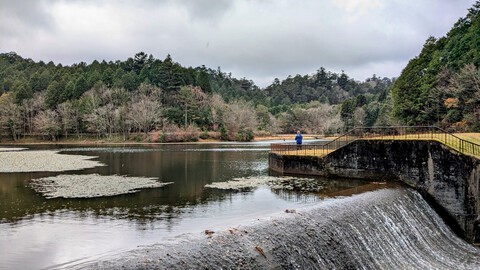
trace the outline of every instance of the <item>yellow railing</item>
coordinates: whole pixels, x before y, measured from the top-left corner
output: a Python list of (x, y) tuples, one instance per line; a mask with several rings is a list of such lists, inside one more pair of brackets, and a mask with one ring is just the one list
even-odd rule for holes
[(328, 154), (352, 142), (360, 139), (381, 140), (434, 140), (442, 143), (447, 146), (467, 155), (480, 156), (480, 145), (463, 139), (440, 128), (433, 126), (385, 126), (381, 127), (367, 127), (355, 128), (331, 141), (327, 141), (308, 144), (309, 143), (299, 146), (293, 143), (271, 144), (271, 152), (283, 155), (323, 156)]

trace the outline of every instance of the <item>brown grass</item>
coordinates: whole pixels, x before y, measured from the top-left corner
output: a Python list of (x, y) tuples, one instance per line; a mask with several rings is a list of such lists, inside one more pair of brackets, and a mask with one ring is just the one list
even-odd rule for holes
[(480, 145), (480, 133), (456, 133), (453, 135), (455, 135), (463, 139)]

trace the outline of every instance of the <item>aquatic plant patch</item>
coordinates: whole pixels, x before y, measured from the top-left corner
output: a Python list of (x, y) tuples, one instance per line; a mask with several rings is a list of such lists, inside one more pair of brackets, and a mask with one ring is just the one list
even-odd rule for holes
[(205, 185), (206, 188), (211, 188), (227, 190), (247, 191), (262, 185), (266, 185), (273, 189), (282, 189), (295, 191), (310, 192), (317, 192), (323, 189), (323, 182), (316, 179), (308, 178), (284, 177), (262, 176), (253, 176), (249, 177), (234, 178), (231, 180), (224, 182), (214, 182), (214, 183)]
[(231, 180), (224, 182), (214, 182), (210, 184), (205, 185), (206, 188), (210, 188), (227, 190), (246, 191), (268, 183), (269, 182), (277, 179), (277, 177), (263, 176), (253, 176), (249, 177), (234, 178)]
[(95, 174), (89, 174), (87, 175), (60, 175), (53, 177), (48, 177), (31, 180), (33, 181), (29, 184), (35, 191), (40, 193), (47, 198), (88, 198), (112, 196), (123, 194), (134, 193), (147, 188), (159, 188), (173, 183), (171, 182), (160, 182), (157, 178), (135, 177), (131, 177), (116, 175), (110, 175), (106, 176)]
[(70, 155), (60, 154), (56, 151), (43, 150), (41, 151), (0, 151), (0, 173), (27, 172), (37, 172), (46, 171), (55, 172), (73, 170), (78, 170), (100, 166), (105, 166), (102, 162), (90, 160), (96, 158), (95, 156)]
[(275, 190), (284, 190), (302, 192), (319, 192), (325, 189), (326, 181), (324, 180), (322, 181), (318, 179), (310, 178), (287, 178), (285, 179), (279, 179), (275, 181), (269, 183), (270, 187)]

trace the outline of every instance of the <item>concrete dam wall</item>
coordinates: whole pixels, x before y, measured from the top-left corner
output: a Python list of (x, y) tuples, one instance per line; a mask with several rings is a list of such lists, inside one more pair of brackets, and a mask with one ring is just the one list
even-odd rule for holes
[(480, 160), (457, 152), (436, 141), (364, 140), (358, 140), (324, 157), (290, 156), (271, 153), (269, 159), (269, 165), (271, 170), (285, 174), (299, 174), (379, 180), (399, 180), (415, 188), (433, 205), (452, 226), (455, 231), (471, 242), (480, 243)]

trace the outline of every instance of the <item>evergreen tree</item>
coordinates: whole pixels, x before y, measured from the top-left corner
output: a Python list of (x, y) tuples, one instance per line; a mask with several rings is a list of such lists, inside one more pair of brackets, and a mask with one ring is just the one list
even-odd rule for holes
[(112, 87), (113, 85), (114, 72), (113, 71), (111, 67), (107, 67), (103, 72), (101, 78), (104, 84), (108, 87)]
[(74, 92), (73, 94), (73, 98), (76, 99), (80, 98), (89, 88), (89, 86), (86, 78), (83, 74), (79, 76), (75, 82)]
[(198, 74), (196, 82), (197, 85), (200, 86), (205, 93), (210, 93), (212, 92), (212, 88), (210, 83), (210, 79), (208, 73), (205, 71), (203, 70), (198, 73)]
[[(465, 18), (460, 18), (446, 36), (438, 39), (431, 37), (427, 40), (419, 56), (411, 60), (402, 72), (400, 76), (395, 82), (392, 90), (394, 102), (393, 112), (396, 117), (403, 122), (410, 125), (427, 124), (433, 124), (446, 117), (446, 121), (459, 120), (462, 116), (457, 109), (445, 108), (445, 99), (457, 95), (447, 90), (453, 88), (444, 86), (444, 74), (459, 74), (463, 68), (471, 64), (476, 67), (480, 66), (480, 17), (479, 13), (480, 1), (477, 1), (471, 9)], [(459, 97), (460, 102), (465, 96)], [(448, 75), (451, 79), (456, 76)]]
[(68, 81), (63, 91), (61, 91), (59, 99), (59, 103), (63, 103), (63, 102), (71, 100), (74, 95), (75, 91), (75, 85), (74, 81), (70, 80), (71, 81)]
[(52, 81), (48, 87), (45, 96), (45, 104), (47, 107), (52, 109), (52, 108), (56, 107), (59, 102), (59, 100), (61, 93), (60, 84), (56, 81)]
[(14, 82), (13, 89), (13, 90), (15, 94), (15, 103), (17, 104), (21, 104), (23, 100), (27, 99), (32, 97), (33, 95), (32, 91), (28, 83), (27, 83), (23, 80), (17, 80)]

